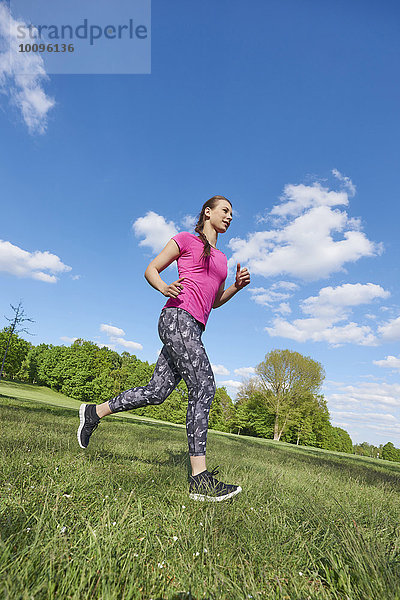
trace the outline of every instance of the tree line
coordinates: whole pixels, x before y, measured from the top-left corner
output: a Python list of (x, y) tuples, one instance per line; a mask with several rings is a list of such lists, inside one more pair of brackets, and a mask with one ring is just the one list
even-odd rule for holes
[[(319, 362), (289, 350), (272, 350), (256, 368), (254, 376), (244, 381), (239, 389), (236, 402), (232, 401), (225, 387), (218, 387), (210, 411), (209, 428), (238, 434), (266, 438), (342, 452), (361, 454), (400, 462), (400, 451), (390, 443), (375, 450), (367, 442), (354, 446), (348, 433), (342, 428), (332, 426), (326, 400), (319, 392), (325, 373)], [(101, 403), (130, 388), (147, 385), (152, 375), (155, 365), (142, 360), (127, 352), (119, 353), (105, 346), (101, 347), (90, 341), (78, 339), (70, 346), (46, 344), (34, 345), (14, 333), (10, 344), (10, 326), (0, 331), (0, 356), (3, 357), (8, 343), (8, 352), (4, 364), (4, 373), (8, 378), (45, 386), (83, 402)], [(163, 404), (134, 409), (136, 414), (180, 424), (185, 424), (188, 396), (186, 385), (182, 380)]]
[(364, 443), (354, 445), (354, 453), (358, 455), (363, 456), (374, 458), (382, 458), (389, 461), (400, 462), (400, 449), (395, 448), (394, 444), (391, 442), (389, 442), (384, 445), (375, 446), (366, 442), (362, 442)]

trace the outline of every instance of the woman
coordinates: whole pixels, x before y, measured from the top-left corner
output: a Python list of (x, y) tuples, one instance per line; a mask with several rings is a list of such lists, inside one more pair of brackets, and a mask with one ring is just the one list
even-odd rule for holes
[[(169, 299), (161, 311), (158, 327), (160, 338), (164, 345), (158, 359), (152, 378), (147, 386), (133, 388), (100, 405), (82, 404), (80, 408), (80, 424), (77, 435), (80, 446), (86, 449), (91, 435), (101, 418), (110, 414), (152, 404), (161, 404), (183, 378), (188, 388), (188, 405), (186, 425), (192, 473), (189, 486), (189, 497), (195, 500), (221, 501), (241, 492), (241, 487), (220, 482), (214, 477), (218, 472), (216, 468), (211, 472), (207, 471), (205, 459), (209, 412), (216, 388), (212, 369), (201, 339), (207, 321), (212, 308), (216, 308), (224, 304), (251, 281), (248, 270), (237, 265), (235, 283), (225, 290), (225, 281), (227, 274), (227, 259), (224, 253), (216, 248), (218, 235), (226, 232), (232, 220), (232, 205), (224, 196), (214, 196), (203, 205), (195, 230), (198, 235), (182, 232), (174, 236), (148, 266), (144, 274), (149, 284)], [(161, 279), (160, 273), (176, 259), (180, 278), (168, 285)]]

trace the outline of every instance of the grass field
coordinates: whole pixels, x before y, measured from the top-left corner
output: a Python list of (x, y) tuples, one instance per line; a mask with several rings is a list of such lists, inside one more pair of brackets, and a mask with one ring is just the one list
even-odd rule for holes
[(0, 482), (0, 598), (15, 600), (85, 599), (120, 600), (246, 599), (250, 598), (304, 600), (310, 599), (400, 600), (400, 465), (277, 442), (208, 431), (208, 469), (220, 464), (220, 479), (241, 485), (244, 491), (231, 501), (219, 503), (192, 502), (188, 496), (189, 467), (185, 427), (137, 418), (131, 413), (103, 420), (86, 451), (79, 448), (76, 437), (78, 402), (37, 386), (1, 382), (0, 387), (1, 416), (0, 427), (1, 459)]

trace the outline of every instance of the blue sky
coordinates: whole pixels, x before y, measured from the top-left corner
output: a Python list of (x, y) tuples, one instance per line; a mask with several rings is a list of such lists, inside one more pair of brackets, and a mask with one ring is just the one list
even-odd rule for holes
[[(240, 383), (272, 348), (290, 348), (322, 362), (326, 372), (324, 389), (333, 423), (346, 429), (355, 442), (400, 444), (400, 400), (399, 191), (399, 36), (400, 8), (396, 2), (291, 0), (242, 2), (205, 0), (201, 3), (181, 1), (151, 3), (151, 74), (48, 74), (39, 55), (32, 59), (29, 76), (16, 75), (8, 60), (9, 15), (6, 3), (0, 3), (0, 81), (1, 173), (0, 314), (11, 316), (10, 306), (22, 298), (26, 313), (36, 321), (31, 327), (33, 343), (67, 344), (77, 336), (134, 353), (141, 359), (155, 362), (161, 345), (156, 331), (159, 313), (166, 299), (147, 284), (143, 274), (148, 263), (175, 232), (189, 230), (204, 201), (216, 193), (230, 198), (235, 211), (230, 229), (218, 238), (218, 247), (226, 253), (232, 272), (237, 262), (251, 270), (252, 283), (211, 315), (203, 339), (218, 380), (234, 396)], [(162, 274), (169, 283), (177, 277), (172, 266)], [(11, 19), (24, 19), (23, 13), (11, 14)]]

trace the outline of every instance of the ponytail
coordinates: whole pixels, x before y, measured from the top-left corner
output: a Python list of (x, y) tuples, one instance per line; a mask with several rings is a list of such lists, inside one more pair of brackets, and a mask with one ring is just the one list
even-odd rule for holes
[(198, 233), (203, 243), (204, 247), (202, 255), (202, 259), (210, 256), (212, 247), (209, 241), (206, 236), (203, 232), (204, 223), (205, 219), (205, 209), (208, 207), (212, 209), (218, 204), (219, 200), (227, 200), (230, 204), (230, 201), (223, 196), (217, 195), (211, 198), (205, 202), (199, 214), (197, 223), (195, 227), (195, 232)]

